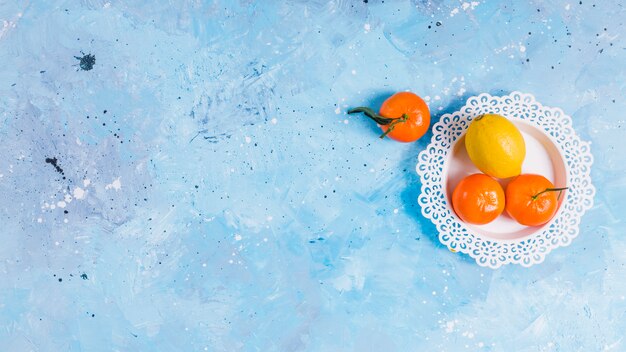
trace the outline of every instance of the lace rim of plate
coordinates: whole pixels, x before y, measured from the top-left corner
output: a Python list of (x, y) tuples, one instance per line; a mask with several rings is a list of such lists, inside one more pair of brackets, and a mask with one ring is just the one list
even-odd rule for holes
[[(572, 119), (559, 108), (546, 107), (536, 101), (533, 95), (518, 92), (503, 96), (493, 96), (484, 93), (470, 98), (460, 110), (450, 114), (446, 114), (432, 127), (433, 135), (429, 144), (424, 151), (420, 152), (416, 169), (422, 184), (418, 202), (421, 207), (423, 215), (434, 223), (439, 234), (439, 240), (451, 250), (469, 254), (479, 265), (494, 268), (507, 264), (518, 264), (528, 267), (542, 262), (550, 251), (556, 248), (569, 245), (578, 234), (580, 221), (585, 212), (592, 207), (595, 191), (590, 175), (593, 158), (590, 149), (590, 142), (582, 141), (575, 132), (572, 126)], [(463, 135), (474, 117), (488, 113), (495, 113), (518, 118), (530, 122), (548, 134), (561, 150), (567, 167), (569, 189), (559, 211), (551, 223), (541, 230), (529, 236), (516, 240), (498, 240), (474, 234), (463, 224), (455, 220), (444, 193), (444, 173), (443, 166), (454, 142)]]

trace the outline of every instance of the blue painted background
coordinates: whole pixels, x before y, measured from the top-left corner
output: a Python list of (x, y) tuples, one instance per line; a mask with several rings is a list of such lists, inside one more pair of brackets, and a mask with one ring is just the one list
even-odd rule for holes
[[(618, 1), (350, 1), (42, 1), (10, 0), (0, 2), (0, 351), (626, 351), (626, 241), (623, 218), (626, 207), (626, 155), (623, 151), (626, 77), (625, 7)], [(398, 90), (411, 90), (427, 99), (434, 119), (463, 105), (467, 97), (483, 92), (499, 94), (517, 90), (534, 94), (543, 105), (560, 107), (573, 118), (577, 134), (591, 142), (595, 161), (592, 177), (598, 190), (594, 207), (583, 219), (581, 233), (571, 246), (553, 251), (543, 264), (527, 269), (511, 265), (495, 271), (477, 266), (471, 259), (441, 247), (433, 225), (422, 218), (416, 201), (420, 184), (415, 172), (416, 157), (431, 136), (411, 145), (379, 140), (376, 126), (362, 117), (345, 115), (346, 108), (366, 104), (376, 107), (388, 96)], [(95, 55), (94, 68), (82, 70), (76, 57)], [(58, 169), (45, 158), (56, 158)]]

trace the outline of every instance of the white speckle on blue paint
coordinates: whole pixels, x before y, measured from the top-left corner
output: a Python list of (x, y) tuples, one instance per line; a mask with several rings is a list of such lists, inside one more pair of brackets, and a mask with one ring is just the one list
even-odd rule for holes
[(455, 325), (458, 322), (456, 321), (447, 321), (445, 325), (445, 332), (448, 333), (452, 333), (454, 331)]
[(73, 195), (75, 199), (80, 200), (84, 199), (85, 197), (86, 191), (80, 187), (76, 186), (73, 191)]
[(122, 186), (121, 181), (121, 176), (115, 179), (109, 184), (105, 185), (105, 190), (114, 189), (115, 191), (119, 191), (120, 190)]

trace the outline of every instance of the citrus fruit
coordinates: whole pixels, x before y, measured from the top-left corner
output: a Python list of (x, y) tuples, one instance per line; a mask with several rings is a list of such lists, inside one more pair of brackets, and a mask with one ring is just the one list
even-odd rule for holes
[(491, 177), (484, 174), (472, 174), (461, 180), (454, 190), (452, 197), (452, 203), (455, 213), (465, 222), (480, 225), (489, 223), (499, 216), (503, 211), (505, 207), (505, 195), (503, 190), (499, 183)]
[(397, 141), (404, 142), (412, 142), (422, 137), (428, 130), (430, 123), (430, 113), (427, 104), (420, 97), (413, 93), (409, 92), (400, 92), (393, 95), (383, 102), (378, 114), (371, 109), (366, 107), (357, 107), (348, 111), (349, 114), (356, 113), (363, 113), (377, 123), (383, 131), (380, 138), (389, 137)]
[(561, 192), (568, 188), (555, 188), (554, 184), (543, 176), (534, 174), (522, 174), (511, 181), (506, 188), (506, 210), (508, 214), (520, 224), (528, 226), (537, 226), (545, 224), (555, 215), (558, 208), (558, 202)]
[(526, 152), (523, 136), (514, 124), (503, 116), (495, 114), (486, 114), (476, 117), (471, 123), (465, 137), (465, 145), (470, 159), (479, 170), (488, 175), (499, 178), (507, 178), (519, 175)]

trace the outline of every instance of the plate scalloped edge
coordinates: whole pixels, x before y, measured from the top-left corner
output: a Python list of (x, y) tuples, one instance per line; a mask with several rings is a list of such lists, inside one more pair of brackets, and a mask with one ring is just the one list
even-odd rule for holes
[[(485, 93), (469, 98), (461, 109), (451, 114), (444, 114), (432, 128), (433, 134), (430, 142), (426, 149), (419, 153), (416, 169), (421, 181), (421, 191), (418, 200), (423, 216), (431, 220), (436, 227), (439, 234), (439, 240), (451, 250), (468, 254), (480, 265), (495, 269), (506, 264), (519, 264), (526, 267), (541, 263), (549, 252), (556, 248), (569, 245), (579, 232), (579, 225), (585, 212), (593, 206), (595, 188), (592, 184), (590, 175), (593, 158), (590, 149), (590, 142), (582, 141), (572, 128), (572, 119), (559, 108), (546, 107), (536, 101), (533, 95), (516, 91), (504, 96), (493, 96)], [(462, 223), (456, 220), (449, 206), (443, 190), (445, 186), (443, 165), (451, 150), (453, 143), (464, 134), (473, 118), (485, 113), (495, 113), (510, 117), (516, 117), (531, 123), (549, 135), (561, 152), (567, 168), (568, 191), (559, 211), (551, 223), (538, 232), (518, 240), (500, 240), (478, 236)]]

